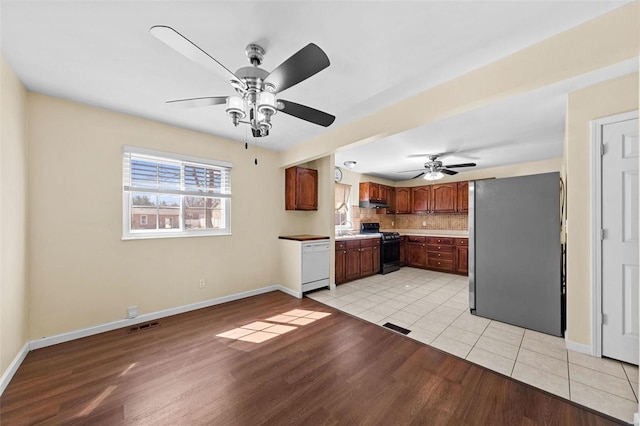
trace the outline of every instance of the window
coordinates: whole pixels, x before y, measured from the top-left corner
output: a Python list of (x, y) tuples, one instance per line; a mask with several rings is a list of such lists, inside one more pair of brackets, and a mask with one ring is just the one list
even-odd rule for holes
[(335, 186), (335, 226), (337, 230), (352, 229), (352, 210), (350, 206), (351, 185), (336, 183)]
[(123, 239), (211, 235), (230, 235), (230, 208), (231, 198), (230, 173), (232, 165), (228, 163), (176, 154), (125, 146), (123, 156)]

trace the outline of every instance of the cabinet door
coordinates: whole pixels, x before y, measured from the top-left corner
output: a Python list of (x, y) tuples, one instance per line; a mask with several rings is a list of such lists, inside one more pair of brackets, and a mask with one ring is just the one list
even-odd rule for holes
[(387, 187), (386, 190), (387, 203), (389, 207), (387, 210), (388, 215), (389, 214), (395, 214), (395, 188), (391, 187)]
[(460, 212), (464, 212), (464, 213), (468, 212), (468, 190), (469, 184), (467, 180), (463, 182), (457, 182), (457, 211)]
[(456, 238), (455, 241), (456, 250), (455, 251), (455, 271), (463, 274), (468, 275), (468, 238)]
[(297, 202), (297, 209), (302, 210), (317, 210), (317, 170), (302, 168), (297, 168), (296, 196)]
[(345, 278), (347, 281), (357, 279), (360, 277), (360, 265), (361, 253), (359, 248), (355, 248), (346, 250), (346, 257), (345, 264), (346, 262), (345, 271)]
[(422, 243), (407, 243), (408, 255), (407, 262), (408, 266), (410, 266), (422, 268), (426, 268), (427, 262), (427, 257), (426, 244)]
[(431, 187), (429, 186), (411, 187), (412, 200), (412, 204), (411, 213), (428, 213), (430, 210), (430, 203)]
[(403, 188), (395, 188), (395, 214), (407, 214), (411, 212), (411, 205), (410, 188), (406, 188), (402, 187)]
[(360, 276), (364, 277), (372, 274), (374, 266), (373, 263), (373, 247), (369, 246), (370, 247), (364, 247), (360, 249)]
[(346, 280), (346, 250), (340, 249), (335, 251), (335, 283), (338, 284), (344, 283)]
[(461, 273), (468, 274), (468, 247), (464, 246), (456, 246), (456, 258), (455, 271)]
[(436, 184), (431, 187), (431, 211), (437, 213), (451, 213), (456, 212), (457, 194), (457, 183), (448, 183), (446, 184)]
[(381, 264), (380, 265), (381, 260), (380, 255), (380, 246), (381, 245), (377, 244), (372, 247), (373, 251), (372, 252), (372, 257), (373, 267), (372, 274), (376, 274), (380, 272)]
[(380, 199), (380, 185), (376, 183), (370, 182), (369, 183), (369, 199), (373, 201), (379, 201)]
[(401, 237), (400, 246), (400, 266), (405, 266), (407, 257), (407, 246), (406, 237)]
[(379, 198), (379, 201), (383, 202), (387, 202), (387, 187), (384, 185), (379, 185), (379, 190), (378, 194)]

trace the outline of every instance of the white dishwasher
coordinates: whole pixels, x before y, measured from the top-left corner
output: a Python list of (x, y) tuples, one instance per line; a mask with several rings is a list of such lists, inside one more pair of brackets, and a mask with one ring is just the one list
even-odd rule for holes
[(329, 286), (329, 275), (330, 269), (329, 265), (330, 245), (330, 240), (321, 241), (302, 242), (302, 266), (301, 270), (302, 292), (308, 291)]

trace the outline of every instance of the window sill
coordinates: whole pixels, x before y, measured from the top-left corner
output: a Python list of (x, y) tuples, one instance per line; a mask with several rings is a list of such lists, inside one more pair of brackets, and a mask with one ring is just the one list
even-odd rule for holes
[(225, 232), (205, 233), (187, 233), (165, 234), (160, 235), (158, 234), (139, 234), (122, 236), (120, 240), (124, 241), (138, 240), (157, 239), (187, 238), (196, 237), (204, 237), (227, 236), (232, 236), (231, 232), (223, 231)]

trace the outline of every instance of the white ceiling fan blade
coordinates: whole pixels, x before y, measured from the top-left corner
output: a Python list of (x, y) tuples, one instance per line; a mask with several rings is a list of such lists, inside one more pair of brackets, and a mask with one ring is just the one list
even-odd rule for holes
[(233, 73), (207, 53), (171, 27), (159, 25), (150, 28), (150, 33), (164, 43), (189, 59), (207, 68), (220, 75), (228, 81), (235, 87), (239, 87), (246, 89), (246, 84)]

